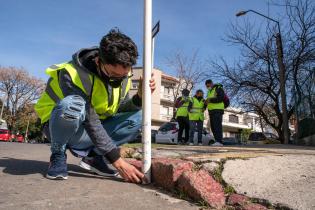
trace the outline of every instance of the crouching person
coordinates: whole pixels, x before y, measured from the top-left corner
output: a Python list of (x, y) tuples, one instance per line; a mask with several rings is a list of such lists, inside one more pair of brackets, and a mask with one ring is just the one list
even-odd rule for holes
[[(140, 83), (138, 93), (131, 98), (127, 96), (131, 84), (132, 66), (136, 64), (138, 53), (135, 43), (127, 36), (115, 29), (103, 37), (98, 47), (83, 49), (74, 54), (71, 61), (51, 66), (45, 71), (50, 77), (47, 83), (46, 89), (36, 104), (35, 109), (39, 116), (43, 125), (43, 131), (51, 142), (51, 151), (50, 162), (46, 177), (50, 179), (64, 179), (68, 178), (66, 159), (66, 149), (76, 156), (82, 158), (80, 166), (87, 170), (103, 176), (115, 176), (119, 174), (127, 181), (138, 183), (145, 176), (134, 167), (122, 159), (117, 146), (133, 140), (136, 136), (141, 125), (141, 108), (142, 96)], [(153, 77), (150, 82), (151, 92), (155, 90), (155, 82)], [(108, 168), (108, 163), (112, 164), (118, 171)]]

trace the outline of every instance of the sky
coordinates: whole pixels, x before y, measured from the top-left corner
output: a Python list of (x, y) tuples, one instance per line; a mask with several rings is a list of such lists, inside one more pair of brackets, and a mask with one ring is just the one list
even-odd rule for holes
[[(117, 27), (124, 33), (131, 37), (137, 45), (140, 53), (137, 66), (142, 66), (143, 36), (143, 0), (48, 0), (0, 0), (0, 66), (9, 66), (24, 67), (30, 74), (46, 80), (45, 69), (51, 65), (65, 62), (70, 60), (72, 55), (79, 49), (98, 45), (101, 38), (112, 28)], [(231, 62), (239, 56), (239, 49), (223, 41), (230, 22), (241, 21), (240, 18), (248, 18), (252, 21), (262, 22), (262, 20), (252, 15), (236, 18), (235, 14), (241, 10), (253, 9), (265, 14), (276, 15), (278, 11), (272, 6), (268, 7), (268, 0), (153, 0), (153, 24), (160, 20), (160, 33), (156, 36), (154, 66), (174, 76), (174, 70), (169, 67), (167, 60), (175, 52), (179, 51), (188, 56), (197, 49), (200, 60), (205, 60), (222, 56)]]

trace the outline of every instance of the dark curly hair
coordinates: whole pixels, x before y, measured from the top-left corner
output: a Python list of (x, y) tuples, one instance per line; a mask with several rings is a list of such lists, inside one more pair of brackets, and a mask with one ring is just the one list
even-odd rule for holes
[(116, 28), (111, 30), (110, 30), (108, 34), (103, 37), (100, 43), (99, 50), (99, 54), (101, 61), (105, 64), (117, 65), (118, 64), (123, 65), (124, 67), (136, 65), (136, 60), (138, 56), (138, 52), (136, 44), (127, 36), (119, 31), (120, 30)]

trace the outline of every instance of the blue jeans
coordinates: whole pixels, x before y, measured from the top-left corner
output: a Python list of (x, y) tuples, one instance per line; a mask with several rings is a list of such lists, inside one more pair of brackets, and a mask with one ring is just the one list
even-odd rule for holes
[[(49, 128), (44, 128), (44, 132), (47, 135), (51, 142), (51, 152), (54, 153), (65, 152), (67, 147), (80, 156), (85, 156), (93, 149), (96, 153), (100, 153), (94, 145), (83, 126), (86, 114), (85, 107), (85, 102), (82, 97), (75, 95), (70, 95), (61, 100), (52, 111), (50, 120), (49, 121)], [(136, 111), (134, 112), (124, 112), (120, 113), (101, 121), (104, 128), (113, 141), (117, 146), (134, 140), (138, 133), (141, 127), (142, 111)]]
[(196, 130), (198, 133), (198, 143), (202, 143), (202, 137), (203, 125), (203, 121), (199, 120), (193, 121), (195, 120), (190, 120), (189, 123), (190, 128), (190, 132), (189, 139), (190, 143), (194, 143), (194, 136)]

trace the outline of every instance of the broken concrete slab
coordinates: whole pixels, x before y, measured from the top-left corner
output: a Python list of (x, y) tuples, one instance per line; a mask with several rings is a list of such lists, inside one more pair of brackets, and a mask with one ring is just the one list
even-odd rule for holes
[(267, 210), (269, 209), (264, 206), (259, 204), (255, 204), (251, 203), (252, 204), (248, 204), (242, 207), (241, 209), (244, 210)]
[(247, 160), (228, 160), (224, 165), (224, 169), (222, 175), (223, 179), (237, 191), (237, 193), (245, 194), (250, 197), (265, 199), (274, 204), (280, 203), (295, 209), (315, 209), (315, 201), (314, 197), (315, 193), (315, 177), (314, 173), (315, 169), (315, 155), (305, 155), (299, 154), (297, 155), (271, 156), (266, 156), (254, 158)]
[(219, 169), (220, 165), (219, 163), (215, 162), (208, 162), (210, 163), (206, 163), (202, 164), (202, 169), (206, 170), (207, 171), (211, 174), (212, 174), (217, 170)]
[(226, 152), (224, 153), (218, 153), (204, 154), (200, 154), (187, 156), (183, 158), (182, 159), (194, 162), (195, 163), (215, 162), (219, 162), (226, 159), (245, 159), (258, 157), (263, 156), (267, 156), (276, 155), (280, 156), (283, 154), (278, 154), (266, 152)]
[(154, 180), (155, 184), (169, 190), (173, 190), (175, 188), (176, 184), (178, 178), (183, 172), (192, 170), (193, 164), (192, 162), (180, 160), (180, 159), (161, 158), (157, 158), (152, 161), (152, 179)]
[(227, 204), (230, 205), (234, 206), (235, 205), (242, 206), (248, 203), (249, 201), (250, 203), (250, 198), (246, 196), (237, 194), (234, 194), (230, 195), (228, 199)]
[(177, 187), (181, 192), (198, 201), (202, 201), (203, 200), (207, 202), (211, 207), (221, 209), (225, 204), (225, 197), (223, 189), (220, 183), (216, 182), (212, 176), (210, 176), (208, 172), (202, 169), (198, 171), (186, 171), (180, 176), (178, 180)]

